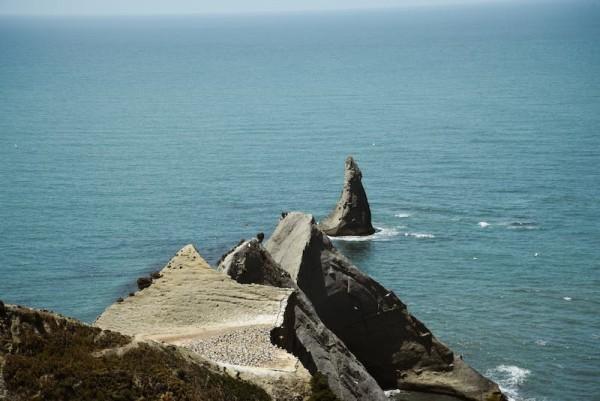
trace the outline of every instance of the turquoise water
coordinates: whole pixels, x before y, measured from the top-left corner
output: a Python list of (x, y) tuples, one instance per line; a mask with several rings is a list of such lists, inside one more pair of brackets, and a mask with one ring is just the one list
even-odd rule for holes
[(162, 266), (179, 248), (191, 241), (211, 263), (241, 238), (272, 231), (282, 210), (304, 210), (323, 218), (334, 205), (341, 189), (344, 157), (354, 154), (362, 169), (378, 235), (365, 241), (336, 241), (337, 246), (367, 272), (395, 291), (418, 317), (476, 368), (499, 381), (515, 400), (559, 401), (598, 400), (600, 389), (600, 61), (600, 7), (595, 3), (407, 9), (394, 11), (230, 17), (113, 18), (0, 18), (0, 298), (9, 302), (49, 308), (90, 322), (118, 297), (133, 289), (135, 278)]

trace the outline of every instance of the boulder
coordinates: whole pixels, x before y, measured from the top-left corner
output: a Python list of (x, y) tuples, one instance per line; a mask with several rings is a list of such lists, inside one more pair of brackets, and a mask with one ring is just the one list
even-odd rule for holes
[(262, 239), (257, 238), (251, 240), (245, 241), (235, 247), (222, 257), (217, 267), (217, 270), (226, 274), (239, 283), (244, 284), (259, 284), (285, 288), (291, 288), (295, 285), (289, 274), (280, 268), (273, 260), (268, 252), (261, 245)]
[(311, 215), (291, 211), (280, 222), (265, 246), (274, 260), (287, 272), (312, 303), (323, 323), (339, 337), (384, 389), (396, 388), (451, 395), (470, 401), (489, 400), (505, 400), (497, 385), (484, 377), (454, 355), (448, 347), (436, 339), (426, 326), (408, 312), (406, 305), (394, 294), (357, 268), (334, 247), (328, 237), (317, 227)]
[(137, 279), (137, 285), (139, 290), (142, 290), (151, 286), (152, 282), (152, 278), (150, 277), (141, 277)]
[(290, 275), (279, 266), (257, 239), (244, 242), (230, 251), (216, 269), (226, 273), (239, 282), (263, 284), (291, 288), (296, 290), (288, 300), (282, 324), (270, 332), (272, 341), (297, 356), (303, 364), (313, 375), (320, 374), (325, 377), (332, 392), (341, 400), (378, 400), (383, 401), (387, 399), (382, 389), (340, 339), (324, 325), (308, 298), (292, 279)]
[(359, 236), (370, 235), (375, 232), (371, 222), (371, 213), (367, 196), (362, 184), (362, 174), (358, 166), (352, 157), (348, 156), (345, 162), (345, 166), (344, 183), (340, 198), (336, 206), (327, 218), (323, 219), (319, 224), (322, 231), (331, 236)]

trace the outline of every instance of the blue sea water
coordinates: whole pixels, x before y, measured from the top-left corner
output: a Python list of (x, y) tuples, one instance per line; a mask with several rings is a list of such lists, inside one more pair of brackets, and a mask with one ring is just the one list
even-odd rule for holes
[(91, 322), (107, 306), (134, 288), (135, 278), (161, 267), (179, 248), (191, 241), (211, 263), (241, 238), (272, 231), (282, 210), (304, 210), (322, 219), (334, 205), (341, 189), (344, 157), (352, 153), (362, 169), (378, 234), (368, 240), (345, 239), (334, 243), (362, 269), (396, 292), (434, 333), (479, 370), (498, 381), (513, 399), (545, 401), (599, 400), (600, 386), (600, 6), (596, 2), (573, 2), (414, 8), (378, 11), (243, 16), (56, 18), (1, 17), (0, 22), (0, 300), (47, 308)]

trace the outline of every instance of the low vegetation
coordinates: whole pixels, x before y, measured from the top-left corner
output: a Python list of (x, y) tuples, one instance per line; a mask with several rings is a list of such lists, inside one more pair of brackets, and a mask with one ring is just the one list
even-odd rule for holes
[(201, 401), (266, 401), (271, 398), (261, 389), (247, 382), (220, 374), (185, 355), (177, 348), (144, 343), (132, 344), (130, 337), (88, 326), (74, 320), (24, 308), (7, 306), (0, 309), (0, 372), (10, 399), (19, 400), (54, 400), (173, 401), (178, 400)]
[(311, 379), (311, 389), (312, 393), (308, 401), (340, 401), (331, 390), (328, 384), (327, 379), (324, 375), (320, 373), (316, 373)]

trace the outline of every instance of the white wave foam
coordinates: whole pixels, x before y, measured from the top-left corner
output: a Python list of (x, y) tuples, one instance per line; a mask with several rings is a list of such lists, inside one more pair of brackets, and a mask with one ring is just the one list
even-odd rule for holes
[(491, 223), (489, 223), (485, 221), (481, 221), (477, 224), (482, 228), (485, 228), (491, 225), (489, 224)]
[(405, 231), (404, 236), (409, 237), (409, 236), (412, 237), (419, 239), (428, 239), (435, 238), (435, 235), (428, 233), (422, 233), (410, 232), (406, 232)]
[(494, 381), (498, 383), (502, 392), (507, 395), (510, 401), (535, 401), (532, 399), (524, 399), (519, 393), (520, 386), (525, 382), (527, 378), (531, 373), (531, 371), (514, 365), (500, 365), (495, 368), (490, 369), (486, 372), (486, 376), (490, 377)]
[(374, 234), (366, 236), (346, 236), (328, 237), (334, 241), (387, 241), (399, 234), (398, 230), (395, 228), (375, 227), (376, 231)]
[(549, 343), (545, 340), (539, 339), (535, 341), (535, 344), (541, 346), (545, 346)]
[(512, 230), (535, 230), (539, 228), (539, 226), (536, 222), (532, 221), (508, 221), (510, 222), (505, 222), (497, 223), (500, 225)]
[(398, 213), (394, 215), (395, 217), (400, 218), (407, 218), (412, 216), (412, 214), (410, 213), (404, 212), (400, 212), (402, 213)]

